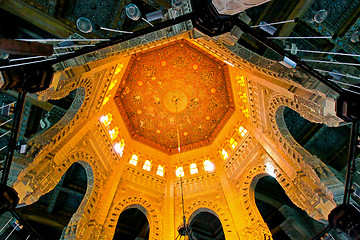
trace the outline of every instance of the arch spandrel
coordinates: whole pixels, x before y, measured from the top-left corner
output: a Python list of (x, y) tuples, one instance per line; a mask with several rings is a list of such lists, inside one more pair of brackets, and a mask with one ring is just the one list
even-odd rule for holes
[(262, 223), (260, 214), (255, 204), (254, 187), (258, 179), (262, 176), (267, 175), (271, 175), (276, 178), (276, 179), (290, 199), (296, 206), (306, 211), (308, 215), (316, 220), (326, 219), (329, 212), (335, 205), (333, 201), (325, 198), (328, 202), (324, 202), (322, 194), (317, 194), (322, 189), (317, 189), (315, 185), (308, 177), (299, 175), (295, 179), (291, 179), (279, 165), (267, 155), (262, 155), (258, 162), (246, 168), (243, 175), (235, 183), (238, 190), (239, 197), (243, 197), (243, 206), (247, 214), (255, 217), (250, 220)]
[(114, 235), (118, 219), (121, 213), (125, 210), (132, 207), (141, 206), (139, 210), (144, 209), (146, 210), (146, 216), (149, 222), (150, 232), (149, 239), (157, 240), (161, 240), (163, 235), (162, 230), (162, 220), (161, 218), (163, 211), (162, 207), (164, 199), (160, 197), (159, 198), (147, 196), (136, 191), (128, 188), (119, 188), (113, 200), (101, 232), (101, 237), (98, 239), (112, 239)]
[[(188, 218), (188, 222), (189, 224), (196, 214), (204, 209), (205, 209), (209, 212), (214, 214), (220, 220), (224, 233), (226, 239), (242, 239), (238, 232), (235, 229), (231, 214), (226, 202), (225, 199), (220, 199), (225, 196), (204, 196), (200, 198), (191, 200), (192, 199), (185, 199), (185, 213)], [(182, 214), (177, 214), (175, 223), (179, 226), (182, 224)], [(180, 209), (176, 212), (182, 213)]]
[(308, 101), (297, 97), (293, 100), (277, 94), (274, 94), (270, 99), (269, 104), (270, 106), (268, 115), (272, 138), (278, 146), (288, 158), (291, 164), (298, 165), (311, 181), (310, 185), (312, 184), (314, 188), (318, 188), (325, 196), (323, 200), (325, 202), (329, 201), (333, 202), (334, 197), (331, 191), (332, 186), (342, 185), (329, 168), (319, 159), (308, 152), (299, 144), (295, 140), (291, 135), (286, 126), (283, 113), (285, 107), (289, 107), (310, 121), (314, 121), (318, 123), (329, 124), (331, 125), (339, 119), (333, 116), (324, 116), (324, 111), (323, 107), (314, 103), (308, 106)]
[(47, 166), (40, 169), (36, 174), (32, 174), (33, 170), (25, 169), (29, 171), (28, 174), (24, 173), (18, 178), (17, 182), (13, 186), (19, 194), (20, 199), (20, 203), (31, 204), (38, 200), (41, 196), (50, 191), (55, 187), (60, 180), (62, 176), (72, 164), (76, 162), (81, 164), (85, 169), (87, 176), (87, 189), (84, 197), (76, 212), (71, 219), (68, 226), (64, 232), (65, 236), (75, 236), (79, 240), (90, 223), (90, 222), (95, 211), (94, 207), (95, 207), (99, 200), (102, 185), (104, 184), (104, 179), (100, 176), (102, 175), (98, 168), (96, 159), (85, 151), (75, 150), (68, 155), (60, 164), (46, 165), (39, 163), (40, 166)]

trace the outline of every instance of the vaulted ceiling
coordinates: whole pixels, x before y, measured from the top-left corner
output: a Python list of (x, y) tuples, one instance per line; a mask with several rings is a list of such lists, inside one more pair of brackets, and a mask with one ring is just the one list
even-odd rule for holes
[(115, 96), (115, 100), (130, 133), (135, 140), (149, 145), (170, 154), (177, 153), (177, 124), (181, 137), (181, 147), (182, 151), (190, 150), (211, 144), (215, 138), (234, 111), (234, 103), (229, 74), (228, 66), (186, 40), (180, 40), (142, 53), (133, 55), (125, 74), (124, 79)]

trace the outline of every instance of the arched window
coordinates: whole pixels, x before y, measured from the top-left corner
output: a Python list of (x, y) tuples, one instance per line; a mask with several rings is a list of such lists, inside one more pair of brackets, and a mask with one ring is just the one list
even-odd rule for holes
[(125, 147), (125, 143), (124, 139), (121, 139), (121, 141), (117, 143), (114, 144), (114, 149), (118, 154), (119, 152), (120, 157), (124, 156), (123, 155), (124, 147)]
[(198, 173), (198, 169), (196, 163), (192, 163), (190, 166), (190, 172), (191, 174), (195, 174)]
[(226, 160), (228, 158), (228, 154), (226, 150), (224, 149), (222, 149), (221, 154), (223, 159)]
[(204, 170), (210, 172), (214, 171), (215, 167), (215, 166), (210, 160), (206, 160), (203, 162)]
[(111, 124), (112, 118), (112, 114), (110, 113), (107, 114), (100, 117), (100, 121), (102, 122), (104, 126), (109, 126), (110, 122)]
[(236, 145), (237, 147), (238, 142), (233, 138), (232, 137), (229, 141), (230, 145), (232, 149), (235, 149)]
[[(70, 167), (65, 173), (55, 188), (46, 194), (40, 197), (38, 201), (30, 205), (24, 207), (18, 208), (18, 212), (44, 239), (60, 239), (64, 228), (67, 226), (72, 216), (76, 212), (86, 193), (88, 181), (86, 171), (82, 164), (74, 163)], [(20, 238), (24, 240), (27, 236)], [(15, 231), (14, 235), (19, 233)]]
[(134, 156), (133, 154), (129, 162), (129, 163), (135, 166), (137, 165), (138, 160), (138, 156), (134, 154)]
[[(264, 176), (258, 180), (255, 186), (255, 201), (259, 211), (266, 224), (267, 224), (272, 234), (273, 240), (310, 239), (315, 236), (318, 232), (322, 230), (324, 226), (320, 223), (308, 216), (306, 212), (299, 208), (290, 200), (281, 186), (274, 177), (268, 176)], [(271, 165), (266, 166), (266, 167), (271, 174), (272, 169)]]
[(111, 139), (112, 140), (116, 139), (117, 135), (118, 137), (119, 131), (118, 127), (116, 127), (108, 131), (109, 135)]
[[(128, 208), (123, 211), (120, 215), (117, 224), (113, 240), (135, 239), (139, 239), (148, 240), (149, 238), (150, 228), (148, 220), (145, 214), (143, 210), (142, 212), (139, 208)], [(142, 207), (140, 206), (142, 210)]]
[(146, 160), (143, 166), (143, 169), (147, 171), (150, 171), (151, 169), (151, 162), (148, 160)]
[(199, 240), (202, 239), (208, 239), (225, 240), (224, 232), (220, 221), (217, 215), (212, 211), (208, 209), (204, 208), (205, 209), (198, 209), (190, 218), (190, 228), (192, 232), (194, 237)]
[(176, 170), (176, 176), (179, 177), (184, 177), (184, 172), (183, 167), (178, 167)]
[(164, 176), (164, 169), (162, 165), (158, 165), (158, 166), (156, 174), (162, 177)]
[(241, 137), (244, 137), (246, 135), (247, 131), (248, 130), (243, 127), (241, 125), (238, 130), (239, 133)]
[(348, 150), (348, 146), (350, 134), (350, 126), (334, 127), (327, 127), (326, 125), (322, 124), (313, 123), (302, 117), (295, 111), (285, 106), (283, 113), (284, 120), (288, 131), (298, 144), (299, 144), (311, 154), (316, 156), (326, 164), (337, 170), (342, 170), (346, 166), (346, 162)]

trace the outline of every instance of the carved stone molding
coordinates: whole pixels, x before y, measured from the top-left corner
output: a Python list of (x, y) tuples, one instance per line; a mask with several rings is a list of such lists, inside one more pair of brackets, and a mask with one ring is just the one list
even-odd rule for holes
[(162, 223), (160, 217), (162, 213), (162, 208), (164, 199), (147, 196), (139, 192), (135, 191), (131, 189), (127, 189), (126, 186), (122, 186), (121, 189), (119, 188), (115, 196), (105, 221), (101, 235), (99, 239), (112, 239), (114, 235), (119, 216), (125, 210), (131, 208), (137, 208), (144, 213), (147, 218), (149, 223), (150, 231), (149, 239), (157, 240), (162, 239)]
[(102, 184), (103, 186), (105, 180), (98, 166), (97, 160), (88, 153), (80, 149), (72, 152), (62, 161), (58, 164), (53, 163), (52, 165), (47, 164), (45, 165), (42, 161), (33, 163), (21, 173), (20, 173), (17, 181), (14, 185), (14, 188), (19, 192), (20, 202), (31, 204), (39, 199), (39, 197), (52, 190), (60, 180), (62, 176), (72, 164), (76, 162), (82, 165), (85, 169), (87, 176), (87, 189), (84, 197), (76, 212), (71, 219), (64, 233), (64, 237), (69, 236), (69, 237), (73, 236), (80, 237), (84, 232), (89, 223), (95, 207), (99, 200)]
[(283, 112), (286, 106), (300, 113), (302, 116), (310, 121), (314, 121), (320, 123), (331, 124), (338, 119), (333, 116), (324, 116), (322, 106), (305, 100), (298, 97), (296, 97), (294, 101), (280, 95), (273, 95), (270, 101), (269, 115), (272, 134), (272, 136), (286, 155), (291, 159), (293, 164), (298, 164), (302, 168), (304, 172), (321, 190), (330, 200), (334, 199), (334, 196), (324, 184), (333, 185), (339, 185), (339, 181), (328, 167), (317, 158), (313, 156), (297, 143), (288, 130), (284, 119)]

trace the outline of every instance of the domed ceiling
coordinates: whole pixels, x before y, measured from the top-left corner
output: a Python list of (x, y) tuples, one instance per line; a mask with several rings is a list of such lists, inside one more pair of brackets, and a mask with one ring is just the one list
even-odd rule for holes
[(182, 152), (205, 146), (210, 145), (235, 110), (230, 81), (228, 66), (203, 50), (186, 40), (179, 40), (133, 56), (125, 73), (124, 78), (114, 98), (116, 104), (133, 139), (170, 154), (177, 153), (177, 122), (178, 124)]

